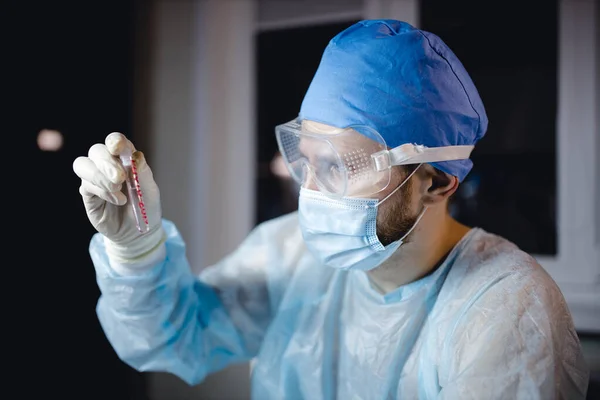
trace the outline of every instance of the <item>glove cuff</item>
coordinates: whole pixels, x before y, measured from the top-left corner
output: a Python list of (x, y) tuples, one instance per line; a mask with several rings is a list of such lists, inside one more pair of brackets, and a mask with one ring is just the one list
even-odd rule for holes
[(166, 256), (166, 250), (165, 246), (166, 234), (161, 224), (146, 234), (141, 235), (131, 242), (125, 243), (117, 243), (104, 236), (105, 248), (112, 268), (118, 273), (144, 270), (154, 265)]

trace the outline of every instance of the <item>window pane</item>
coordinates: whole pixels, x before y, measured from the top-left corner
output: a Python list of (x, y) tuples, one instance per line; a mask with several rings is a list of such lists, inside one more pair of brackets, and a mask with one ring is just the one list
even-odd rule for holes
[(488, 132), (473, 152), (474, 168), (460, 187), (452, 202), (451, 211), (461, 222), (505, 236), (526, 251), (536, 254), (556, 254), (556, 144), (557, 80), (557, 2), (502, 2), (421, 0), (420, 27), (441, 37), (463, 63), (476, 85), (484, 102), (489, 120)]

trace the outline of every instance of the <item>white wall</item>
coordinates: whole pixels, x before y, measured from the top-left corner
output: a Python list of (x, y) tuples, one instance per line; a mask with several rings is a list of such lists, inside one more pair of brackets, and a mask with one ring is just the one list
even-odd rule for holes
[[(596, 155), (600, 155), (600, 77), (600, 5), (596, 1), (596, 17), (595, 19), (596, 23), (594, 36), (596, 39), (595, 53), (596, 73), (596, 79), (595, 102), (597, 108), (595, 113), (596, 117)], [(600, 248), (600, 161), (596, 161), (596, 176), (595, 180), (596, 194), (595, 198), (596, 210), (596, 245)]]
[[(254, 225), (255, 118), (254, 67), (254, 53), (255, 3), (250, 0), (219, 0), (187, 1), (155, 0), (151, 8), (148, 35), (139, 39), (152, 45), (141, 61), (148, 61), (139, 68), (147, 84), (139, 83), (138, 92), (150, 97), (141, 99), (147, 110), (138, 110), (137, 129), (144, 129), (149, 136), (142, 142), (160, 189), (164, 217), (175, 222), (186, 242), (188, 259), (195, 273), (220, 259), (238, 245)], [(149, 392), (152, 399), (247, 399), (249, 386), (248, 365), (241, 365), (211, 376), (201, 385), (191, 389), (176, 377), (159, 373), (149, 374)]]
[(198, 2), (157, 0), (153, 12), (154, 45), (151, 60), (151, 93), (148, 153), (161, 190), (164, 216), (174, 221), (192, 246), (188, 246), (188, 257), (196, 271), (218, 260), (237, 245), (254, 225), (254, 101), (254, 9), (252, 1), (244, 0), (225, 1), (209, 0)]

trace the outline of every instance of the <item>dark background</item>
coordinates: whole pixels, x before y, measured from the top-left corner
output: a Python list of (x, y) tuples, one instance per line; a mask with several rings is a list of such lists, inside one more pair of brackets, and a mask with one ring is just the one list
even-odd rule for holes
[[(132, 128), (133, 0), (107, 1), (97, 2), (15, 1), (2, 4), (4, 54), (2, 65), (9, 70), (3, 85), (5, 138), (9, 138), (8, 155), (16, 158), (7, 169), (20, 172), (2, 191), (11, 195), (3, 226), (10, 229), (10, 238), (3, 263), (5, 291), (3, 330), (7, 336), (3, 342), (7, 354), (3, 384), (4, 398), (118, 399), (145, 399), (142, 376), (121, 362), (105, 338), (96, 317), (95, 308), (99, 293), (87, 247), (94, 230), (88, 221), (78, 192), (79, 180), (72, 171), (72, 163), (77, 156), (85, 155), (91, 144), (103, 141), (108, 131), (124, 131), (136, 140)], [(56, 129), (64, 135), (64, 146), (59, 152), (43, 152), (37, 147), (36, 138), (40, 129)]]

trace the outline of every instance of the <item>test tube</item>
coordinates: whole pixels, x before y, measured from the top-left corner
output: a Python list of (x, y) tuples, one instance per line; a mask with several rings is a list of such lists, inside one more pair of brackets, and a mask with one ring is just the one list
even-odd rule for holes
[(135, 218), (138, 231), (143, 234), (149, 231), (149, 224), (147, 214), (139, 181), (136, 162), (133, 157), (130, 149), (124, 149), (119, 155), (123, 167), (126, 173), (126, 181), (128, 201), (132, 208)]

